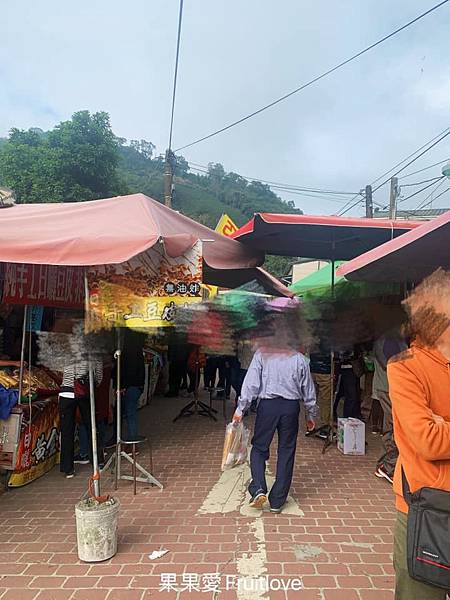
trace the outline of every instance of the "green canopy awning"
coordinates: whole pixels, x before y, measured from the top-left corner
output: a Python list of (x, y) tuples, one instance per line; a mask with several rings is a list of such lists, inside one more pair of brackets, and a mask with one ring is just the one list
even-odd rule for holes
[[(400, 291), (400, 284), (383, 283), (348, 282), (343, 276), (338, 276), (335, 272), (334, 283), (335, 287), (334, 292), (334, 297), (338, 300), (376, 297), (386, 295), (397, 295)], [(301, 297), (305, 300), (318, 298), (329, 299), (333, 298), (332, 291), (332, 265), (331, 263), (288, 287), (295, 295)], [(335, 261), (334, 266), (335, 270), (346, 261)]]

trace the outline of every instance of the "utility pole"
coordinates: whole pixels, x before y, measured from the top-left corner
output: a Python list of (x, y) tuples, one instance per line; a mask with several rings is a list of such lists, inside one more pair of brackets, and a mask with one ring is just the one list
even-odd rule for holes
[(396, 219), (397, 209), (397, 201), (399, 193), (398, 181), (398, 177), (391, 177), (390, 196), (390, 200), (389, 217), (392, 221)]
[(366, 218), (373, 218), (373, 209), (372, 190), (372, 186), (370, 185), (366, 185), (365, 191), (366, 211)]
[(173, 174), (173, 154), (171, 150), (167, 149), (165, 154), (164, 177), (164, 205), (170, 208), (172, 207)]

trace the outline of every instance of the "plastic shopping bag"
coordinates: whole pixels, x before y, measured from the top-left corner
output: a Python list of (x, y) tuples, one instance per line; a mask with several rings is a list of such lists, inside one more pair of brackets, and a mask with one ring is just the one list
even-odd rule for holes
[(233, 422), (228, 424), (226, 428), (221, 467), (223, 471), (232, 468), (237, 465), (242, 464), (247, 460), (247, 447), (249, 436), (249, 430), (243, 426), (242, 422), (236, 423)]

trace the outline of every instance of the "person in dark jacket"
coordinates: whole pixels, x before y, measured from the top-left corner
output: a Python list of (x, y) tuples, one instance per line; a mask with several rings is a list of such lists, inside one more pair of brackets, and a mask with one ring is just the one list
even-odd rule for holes
[[(146, 335), (126, 328), (124, 333), (121, 356), (121, 373), (120, 388), (123, 393), (122, 398), (122, 415), (125, 419), (127, 424), (127, 437), (122, 439), (129, 441), (138, 440), (138, 402), (143, 391), (145, 380), (145, 367), (143, 349)], [(115, 369), (113, 375), (114, 386), (117, 390), (117, 370)], [(107, 445), (108, 447), (115, 444), (115, 433), (114, 436)], [(116, 428), (116, 420), (115, 418), (114, 432)]]

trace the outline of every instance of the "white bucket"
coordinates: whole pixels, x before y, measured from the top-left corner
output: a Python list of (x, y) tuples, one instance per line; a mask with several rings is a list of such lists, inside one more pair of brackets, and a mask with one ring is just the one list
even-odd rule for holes
[(117, 499), (112, 498), (102, 503), (90, 499), (81, 501), (75, 506), (77, 532), (78, 554), (80, 560), (87, 562), (98, 562), (106, 560), (114, 556), (117, 551), (118, 523), (118, 516), (120, 504)]

